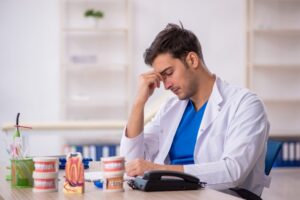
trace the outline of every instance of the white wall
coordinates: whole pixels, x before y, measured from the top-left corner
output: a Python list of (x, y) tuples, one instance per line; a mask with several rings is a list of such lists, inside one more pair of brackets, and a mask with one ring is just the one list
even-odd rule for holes
[[(0, 3), (0, 126), (5, 122), (11, 122), (15, 120), (17, 112), (21, 113), (20, 121), (57, 121), (59, 117), (59, 19), (59, 0), (1, 0)], [(0, 136), (0, 158), (5, 151), (3, 146), (7, 146), (3, 133)], [(56, 142), (46, 137), (46, 140), (51, 142), (44, 144), (45, 148), (56, 146)]]
[[(59, 73), (59, 47), (60, 43), (59, 28), (59, 0), (0, 0), (0, 107), (0, 126), (5, 122), (14, 120), (17, 112), (21, 112), (21, 121), (60, 121), (59, 105), (60, 100)], [(205, 61), (209, 69), (226, 80), (235, 84), (244, 85), (245, 79), (244, 73), (245, 67), (245, 30), (244, 26), (245, 16), (244, 1), (236, 0), (150, 0), (132, 0), (133, 8), (133, 59), (134, 83), (139, 74), (149, 69), (143, 62), (142, 54), (152, 41), (157, 33), (170, 22), (176, 23), (180, 20), (186, 28), (195, 32), (202, 45)], [(57, 141), (50, 140), (48, 145), (53, 144)]]
[(22, 1), (14, 0), (0, 0), (0, 7), (0, 75), (0, 124), (5, 121), (13, 121), (17, 112), (21, 112), (21, 120), (30, 120), (40, 121), (57, 120), (59, 113), (59, 26), (58, 28), (59, 19), (58, 0), (26, 0)]

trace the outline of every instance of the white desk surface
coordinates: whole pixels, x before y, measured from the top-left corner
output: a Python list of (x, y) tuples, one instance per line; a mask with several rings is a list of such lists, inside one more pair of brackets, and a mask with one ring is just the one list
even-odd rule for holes
[[(14, 199), (15, 200), (22, 200), (20, 199), (29, 200), (35, 199), (39, 200), (70, 199), (74, 199), (103, 200), (115, 200), (113, 199), (122, 200), (153, 200), (157, 199), (162, 200), (187, 200), (185, 199), (194, 200), (198, 200), (202, 199), (209, 200), (221, 199), (224, 200), (239, 199), (239, 198), (226, 194), (207, 188), (199, 190), (187, 191), (158, 192), (145, 192), (133, 190), (126, 185), (128, 184), (124, 184), (125, 188), (125, 192), (117, 192), (111, 193), (103, 192), (103, 190), (96, 188), (92, 183), (86, 182), (85, 187), (85, 193), (81, 194), (64, 194), (62, 188), (64, 171), (60, 171), (60, 178), (58, 192), (46, 193), (33, 193), (31, 188), (19, 189), (11, 188), (10, 181), (5, 181), (5, 176), (9, 171), (5, 169), (3, 162), (1, 162), (0, 169), (0, 200), (2, 196), (2, 198), (6, 200)], [(90, 171), (100, 170), (100, 165), (97, 165), (97, 163), (92, 163)]]

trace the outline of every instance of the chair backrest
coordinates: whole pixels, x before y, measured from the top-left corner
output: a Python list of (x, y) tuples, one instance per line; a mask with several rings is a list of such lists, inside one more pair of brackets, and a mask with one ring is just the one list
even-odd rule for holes
[(267, 151), (265, 161), (265, 174), (268, 175), (269, 175), (273, 165), (282, 147), (282, 143), (281, 141), (277, 141), (275, 140), (269, 139), (267, 143)]

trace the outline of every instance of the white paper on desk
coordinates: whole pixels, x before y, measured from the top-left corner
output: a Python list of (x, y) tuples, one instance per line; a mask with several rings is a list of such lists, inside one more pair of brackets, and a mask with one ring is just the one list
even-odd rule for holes
[(85, 181), (90, 181), (90, 182), (102, 180), (103, 178), (103, 173), (100, 171), (96, 171), (94, 172), (86, 172), (84, 173), (84, 177)]

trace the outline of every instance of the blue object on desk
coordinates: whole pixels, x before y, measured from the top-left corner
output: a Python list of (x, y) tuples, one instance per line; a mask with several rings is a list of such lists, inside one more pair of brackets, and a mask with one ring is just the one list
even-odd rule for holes
[(95, 181), (93, 181), (95, 186), (98, 188), (103, 188), (103, 182), (99, 180)]
[[(82, 162), (84, 166), (84, 169), (88, 169), (89, 167), (89, 162), (94, 160), (91, 158), (84, 158), (83, 157)], [(59, 158), (59, 169), (65, 169), (66, 162), (66, 158)]]

